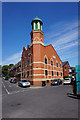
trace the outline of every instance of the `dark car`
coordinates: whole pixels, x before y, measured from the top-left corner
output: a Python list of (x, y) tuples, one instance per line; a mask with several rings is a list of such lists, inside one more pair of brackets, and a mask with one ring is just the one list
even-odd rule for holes
[(5, 79), (6, 80), (8, 80), (7, 76)]
[(17, 83), (16, 79), (10, 79), (10, 83)]
[(60, 79), (58, 79), (59, 86), (61, 83), (62, 85), (62, 80)]
[(58, 79), (55, 79), (51, 81), (51, 85), (59, 85)]

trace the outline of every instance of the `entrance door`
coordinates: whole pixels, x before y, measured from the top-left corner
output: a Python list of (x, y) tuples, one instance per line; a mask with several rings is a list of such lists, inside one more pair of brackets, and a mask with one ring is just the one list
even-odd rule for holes
[(46, 82), (44, 81), (42, 81), (42, 86), (45, 86), (46, 84)]

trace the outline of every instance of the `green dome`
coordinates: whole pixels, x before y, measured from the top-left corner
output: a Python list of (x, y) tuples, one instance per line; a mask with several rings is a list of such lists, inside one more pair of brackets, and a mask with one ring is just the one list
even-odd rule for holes
[(33, 21), (36, 20), (38, 20), (42, 22), (43, 21), (39, 18), (37, 17), (33, 19)]
[(44, 46), (47, 46), (47, 44), (44, 44)]
[(41, 19), (36, 16), (37, 17), (33, 19), (31, 23), (31, 24), (35, 21), (40, 21), (41, 23), (42, 24), (43, 24)]

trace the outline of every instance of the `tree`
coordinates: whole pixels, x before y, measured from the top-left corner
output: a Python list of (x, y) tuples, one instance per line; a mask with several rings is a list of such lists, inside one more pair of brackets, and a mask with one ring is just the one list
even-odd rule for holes
[(9, 69), (11, 69), (14, 65), (15, 64), (9, 64)]
[(72, 76), (63, 76), (64, 80), (66, 78), (72, 78)]
[(3, 67), (2, 65), (2, 72), (5, 76), (8, 75), (8, 70), (9, 66), (8, 65), (4, 65)]
[(2, 75), (2, 68), (0, 64), (0, 78)]
[(10, 77), (9, 73), (9, 69), (10, 69), (15, 65), (13, 64), (8, 64), (10, 65), (6, 65), (2, 66), (2, 73), (6, 76), (4, 77), (9, 78)]

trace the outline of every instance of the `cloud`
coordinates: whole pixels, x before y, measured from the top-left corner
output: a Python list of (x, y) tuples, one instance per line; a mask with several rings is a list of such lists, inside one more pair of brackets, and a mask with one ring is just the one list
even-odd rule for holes
[(71, 42), (77, 39), (78, 39), (78, 31), (73, 31), (69, 32), (59, 37), (56, 41), (55, 43), (54, 41), (54, 46), (58, 46), (63, 45), (67, 43)]
[(56, 23), (53, 25), (49, 27), (49, 30), (46, 34), (45, 32), (46, 36), (46, 39), (51, 40), (49, 39), (56, 38), (52, 40), (55, 40), (57, 38), (63, 36), (61, 35), (65, 35), (65, 34), (70, 32), (71, 31), (76, 29), (77, 27), (78, 29), (78, 22), (76, 21), (74, 21), (70, 23), (62, 22)]
[(70, 62), (75, 60), (75, 64), (77, 63), (78, 55), (78, 46), (80, 43), (80, 41), (78, 44), (78, 20), (75, 21), (67, 22), (64, 21), (63, 23), (62, 21), (58, 23), (56, 23), (50, 26), (49, 28), (49, 32), (46, 32), (45, 35), (45, 40), (47, 41), (46, 44), (52, 44), (56, 51), (60, 57), (62, 61), (70, 60)]
[[(63, 55), (60, 56), (64, 59), (63, 60), (68, 58), (77, 57), (78, 57), (78, 52), (76, 51), (77, 52), (72, 53), (74, 52), (66, 52), (68, 53), (63, 56)], [(69, 56), (69, 54), (70, 54), (70, 55)]]
[(78, 64), (78, 51), (73, 51), (75, 52), (71, 51), (67, 51), (64, 55), (64, 53), (60, 54), (60, 59), (61, 57), (62, 62), (67, 61), (69, 61), (70, 66), (72, 66), (76, 67), (74, 66)]
[(20, 61), (22, 52), (18, 52), (20, 53), (16, 53), (9, 57), (4, 61), (3, 60), (2, 65), (11, 64), (15, 64)]
[[(56, 48), (58, 48), (62, 46), (64, 47), (66, 44), (72, 44), (69, 42), (74, 42), (78, 40), (78, 23), (76, 20), (75, 22), (67, 23), (62, 22), (60, 23), (55, 23), (57, 24), (53, 27), (50, 27), (49, 31), (51, 31), (47, 34), (46, 32), (46, 35), (45, 35), (48, 42), (50, 39), (51, 43), (53, 41), (52, 45)], [(66, 46), (65, 48), (67, 48)]]
[(71, 42), (71, 43), (61, 47), (57, 47), (56, 50), (60, 50), (72, 47), (77, 46), (78, 46), (78, 41), (74, 41), (76, 42)]
[(69, 47), (73, 47), (77, 45), (78, 37), (78, 21), (74, 21), (72, 22), (67, 23), (63, 22), (57, 23), (56, 24), (51, 26), (49, 30), (49, 31), (48, 35), (46, 32), (47, 37), (46, 35), (46, 38), (49, 42), (50, 39), (51, 43), (53, 41), (52, 45), (57, 49), (59, 48), (63, 49), (67, 49)]

